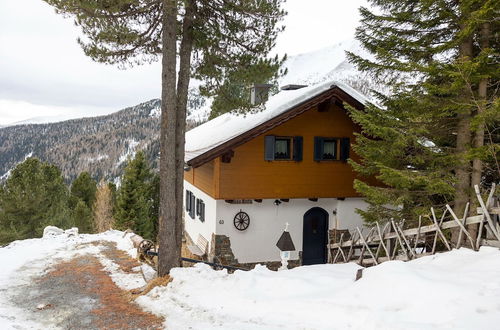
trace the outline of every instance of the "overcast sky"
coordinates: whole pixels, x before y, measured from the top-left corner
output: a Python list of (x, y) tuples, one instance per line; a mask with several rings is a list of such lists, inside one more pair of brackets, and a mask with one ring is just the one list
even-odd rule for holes
[[(58, 116), (62, 119), (110, 113), (160, 96), (160, 67), (158, 63), (136, 67), (128, 70), (120, 70), (115, 67), (93, 62), (85, 56), (76, 41), (79, 31), (72, 21), (56, 14), (51, 7), (41, 0), (0, 0), (0, 126), (36, 117)], [(360, 5), (366, 5), (366, 0), (288, 0), (285, 7), (289, 13), (284, 22), (286, 29), (279, 38), (275, 51), (280, 54), (293, 55), (319, 49), (353, 37), (354, 30), (358, 23), (359, 17), (357, 9)]]

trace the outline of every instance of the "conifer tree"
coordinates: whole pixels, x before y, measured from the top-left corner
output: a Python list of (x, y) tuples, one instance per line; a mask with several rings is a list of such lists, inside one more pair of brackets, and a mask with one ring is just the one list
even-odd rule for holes
[(94, 202), (97, 188), (97, 184), (95, 180), (91, 176), (88, 172), (82, 172), (72, 183), (70, 190), (72, 202), (77, 204), (78, 200), (83, 200), (88, 209), (91, 209)]
[[(214, 90), (222, 85), (231, 71), (251, 67), (258, 58), (265, 58), (274, 46), (277, 35), (282, 29), (278, 24), (286, 13), (280, 8), (284, 0), (235, 1), (217, 0), (117, 0), (105, 1), (83, 0), (44, 0), (56, 8), (59, 13), (74, 17), (76, 24), (81, 28), (86, 37), (79, 40), (85, 53), (93, 59), (100, 62), (125, 65), (155, 61), (161, 54), (162, 60), (162, 96), (160, 142), (160, 164), (159, 261), (158, 274), (164, 277), (172, 267), (180, 266), (180, 251), (182, 243), (182, 218), (184, 151), (187, 99), (190, 76), (203, 80), (207, 89)], [(269, 64), (276, 63), (270, 59)]]
[(22, 163), (16, 166), (0, 191), (0, 239), (2, 244), (13, 240), (40, 237), (46, 225), (51, 225), (66, 228), (71, 226), (68, 207), (68, 191), (60, 170), (54, 166), (34, 158), (29, 158)]
[(388, 85), (391, 90), (390, 96), (378, 95), (381, 107), (369, 106), (363, 111), (352, 110), (352, 118), (363, 127), (363, 135), (358, 135), (355, 150), (363, 159), (360, 163), (351, 162), (355, 169), (363, 175), (375, 175), (384, 186), (375, 185), (359, 180), (355, 182), (356, 189), (366, 196), (371, 208), (361, 214), (369, 221), (403, 217), (409, 219), (428, 210), (428, 206), (444, 203), (452, 203), (457, 214), (463, 214), (465, 203), (471, 200), (473, 184), (487, 184), (482, 175), (482, 160), (486, 158), (484, 130), (490, 128), (500, 113), (498, 98), (499, 69), (498, 64), (498, 20), (499, 2), (486, 0), (459, 1), (449, 0), (442, 1), (420, 0), (416, 1), (370, 0), (376, 11), (360, 8), (362, 19), (356, 35), (366, 49), (374, 55), (372, 59), (365, 59), (350, 53), (349, 57), (361, 70), (369, 73), (377, 82)]
[(151, 183), (153, 176), (146, 160), (143, 151), (136, 152), (135, 158), (129, 161), (125, 169), (117, 196), (116, 214), (115, 212), (116, 221), (115, 224), (117, 229), (123, 230), (130, 229), (144, 238), (151, 239), (156, 239), (154, 236), (154, 222), (158, 220), (153, 218), (152, 210), (153, 206), (151, 187)]
[(77, 227), (81, 233), (93, 233), (94, 229), (94, 223), (92, 213), (92, 207), (94, 203), (96, 191), (96, 181), (92, 179), (88, 172), (82, 172), (72, 183), (70, 189), (69, 205), (72, 223)]
[(78, 228), (80, 233), (94, 233), (93, 218), (91, 210), (82, 199), (78, 199), (77, 203), (73, 210), (71, 210), (72, 224)]

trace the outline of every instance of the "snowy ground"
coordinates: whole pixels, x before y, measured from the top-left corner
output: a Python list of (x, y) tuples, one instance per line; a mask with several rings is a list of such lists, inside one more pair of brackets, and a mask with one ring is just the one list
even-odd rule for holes
[[(170, 329), (500, 329), (500, 250), (493, 248), (483, 248), (478, 252), (461, 249), (404, 263), (399, 261), (389, 262), (364, 270), (362, 280), (354, 281), (358, 266), (354, 264), (306, 266), (287, 271), (273, 272), (261, 267), (252, 271), (229, 274), (225, 271), (214, 271), (203, 265), (171, 271), (174, 281), (166, 287), (156, 288), (147, 295), (136, 300), (146, 310), (165, 317), (165, 326)], [(117, 230), (98, 235), (60, 236), (48, 238), (19, 241), (0, 249), (0, 329), (47, 329), (47, 324), (23, 318), (23, 306), (14, 306), (11, 297), (12, 289), (30, 285), (30, 280), (59, 262), (90, 252), (98, 256), (105, 269), (111, 273), (112, 278), (121, 288), (128, 289), (141, 286), (145, 283), (135, 275), (122, 273), (112, 262), (101, 255), (98, 248), (90, 247), (75, 249), (82, 242), (105, 240), (116, 242), (119, 248), (130, 251), (130, 242)]]

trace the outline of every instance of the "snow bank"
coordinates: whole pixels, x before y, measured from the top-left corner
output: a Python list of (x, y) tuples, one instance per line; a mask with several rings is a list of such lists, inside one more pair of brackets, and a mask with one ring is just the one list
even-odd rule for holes
[(351, 264), (306, 266), (283, 272), (273, 272), (261, 267), (249, 272), (236, 271), (232, 276), (225, 271), (214, 271), (204, 265), (172, 271), (173, 282), (166, 287), (157, 288), (137, 301), (146, 309), (166, 317), (166, 327), (174, 329), (382, 329), (491, 329), (500, 325), (500, 250), (492, 248), (482, 248), (480, 252), (463, 249), (428, 257), (405, 263), (397, 261), (389, 262), (364, 270), (363, 278), (355, 283), (354, 278), (359, 265)]

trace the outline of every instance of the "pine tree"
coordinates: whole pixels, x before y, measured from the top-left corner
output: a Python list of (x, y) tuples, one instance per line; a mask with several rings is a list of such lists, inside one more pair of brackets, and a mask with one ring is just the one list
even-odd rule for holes
[(77, 204), (78, 200), (82, 200), (89, 209), (91, 209), (94, 202), (97, 188), (97, 184), (95, 180), (91, 176), (88, 172), (82, 172), (72, 183), (70, 190), (71, 195), (73, 203)]
[(79, 233), (94, 233), (93, 218), (92, 212), (90, 208), (86, 204), (83, 200), (79, 199), (75, 207), (71, 213), (72, 221), (73, 225), (79, 229)]
[(355, 150), (363, 159), (359, 162), (351, 162), (357, 171), (365, 175), (375, 175), (379, 180), (378, 185), (365, 181), (357, 180), (354, 187), (367, 197), (371, 207), (361, 214), (369, 221), (403, 217), (409, 219), (428, 210), (428, 206), (445, 203), (453, 203), (457, 214), (463, 214), (465, 203), (470, 200), (473, 184), (489, 184), (482, 179), (482, 160), (486, 157), (484, 133), (500, 114), (498, 98), (499, 75), (498, 60), (498, 24), (497, 15), (499, 8), (498, 1), (481, 0), (465, 1), (446, 0), (442, 1), (421, 0), (417, 1), (370, 0), (377, 12), (361, 7), (362, 25), (357, 30), (356, 35), (366, 49), (374, 55), (372, 59), (364, 59), (351, 53), (349, 57), (361, 70), (369, 73), (379, 83), (387, 84), (391, 90), (390, 96), (378, 95), (381, 108), (371, 105), (361, 112), (351, 108), (352, 118), (363, 128), (363, 135), (358, 135)]
[(146, 160), (143, 151), (136, 152), (135, 158), (129, 161), (125, 169), (117, 196), (116, 214), (116, 228), (122, 230), (130, 229), (144, 238), (151, 239), (156, 239), (154, 236), (154, 222), (158, 220), (153, 218), (152, 210), (153, 206), (151, 184), (153, 176)]
[(113, 193), (112, 189), (110, 184), (103, 181), (101, 181), (97, 189), (95, 201), (93, 207), (93, 214), (95, 230), (99, 233), (112, 229), (114, 226), (115, 221), (113, 217), (114, 202)]
[(92, 179), (88, 172), (82, 172), (73, 182), (70, 189), (69, 206), (71, 214), (71, 218), (74, 225), (79, 228), (80, 233), (93, 233), (94, 229), (94, 222), (92, 214), (92, 207), (95, 201), (96, 189), (96, 181)]
[(2, 244), (13, 240), (40, 237), (46, 225), (51, 225), (66, 228), (71, 226), (68, 207), (68, 191), (60, 171), (56, 166), (44, 163), (35, 158), (29, 158), (22, 163), (16, 166), (0, 191), (0, 230), (2, 234), (0, 238)]
[(266, 58), (275, 43), (277, 35), (282, 29), (278, 24), (286, 13), (280, 8), (284, 0), (235, 1), (215, 0), (117, 0), (105, 1), (83, 0), (44, 0), (56, 8), (59, 13), (74, 17), (76, 24), (82, 28), (86, 38), (79, 41), (85, 53), (96, 61), (114, 64), (138, 64), (155, 60), (162, 54), (162, 95), (160, 141), (160, 168), (159, 255), (158, 276), (167, 275), (171, 268), (180, 265), (182, 238), (183, 173), (187, 97), (191, 75), (203, 81), (208, 89), (215, 89), (222, 86), (231, 70), (239, 71), (254, 64), (257, 58)]

